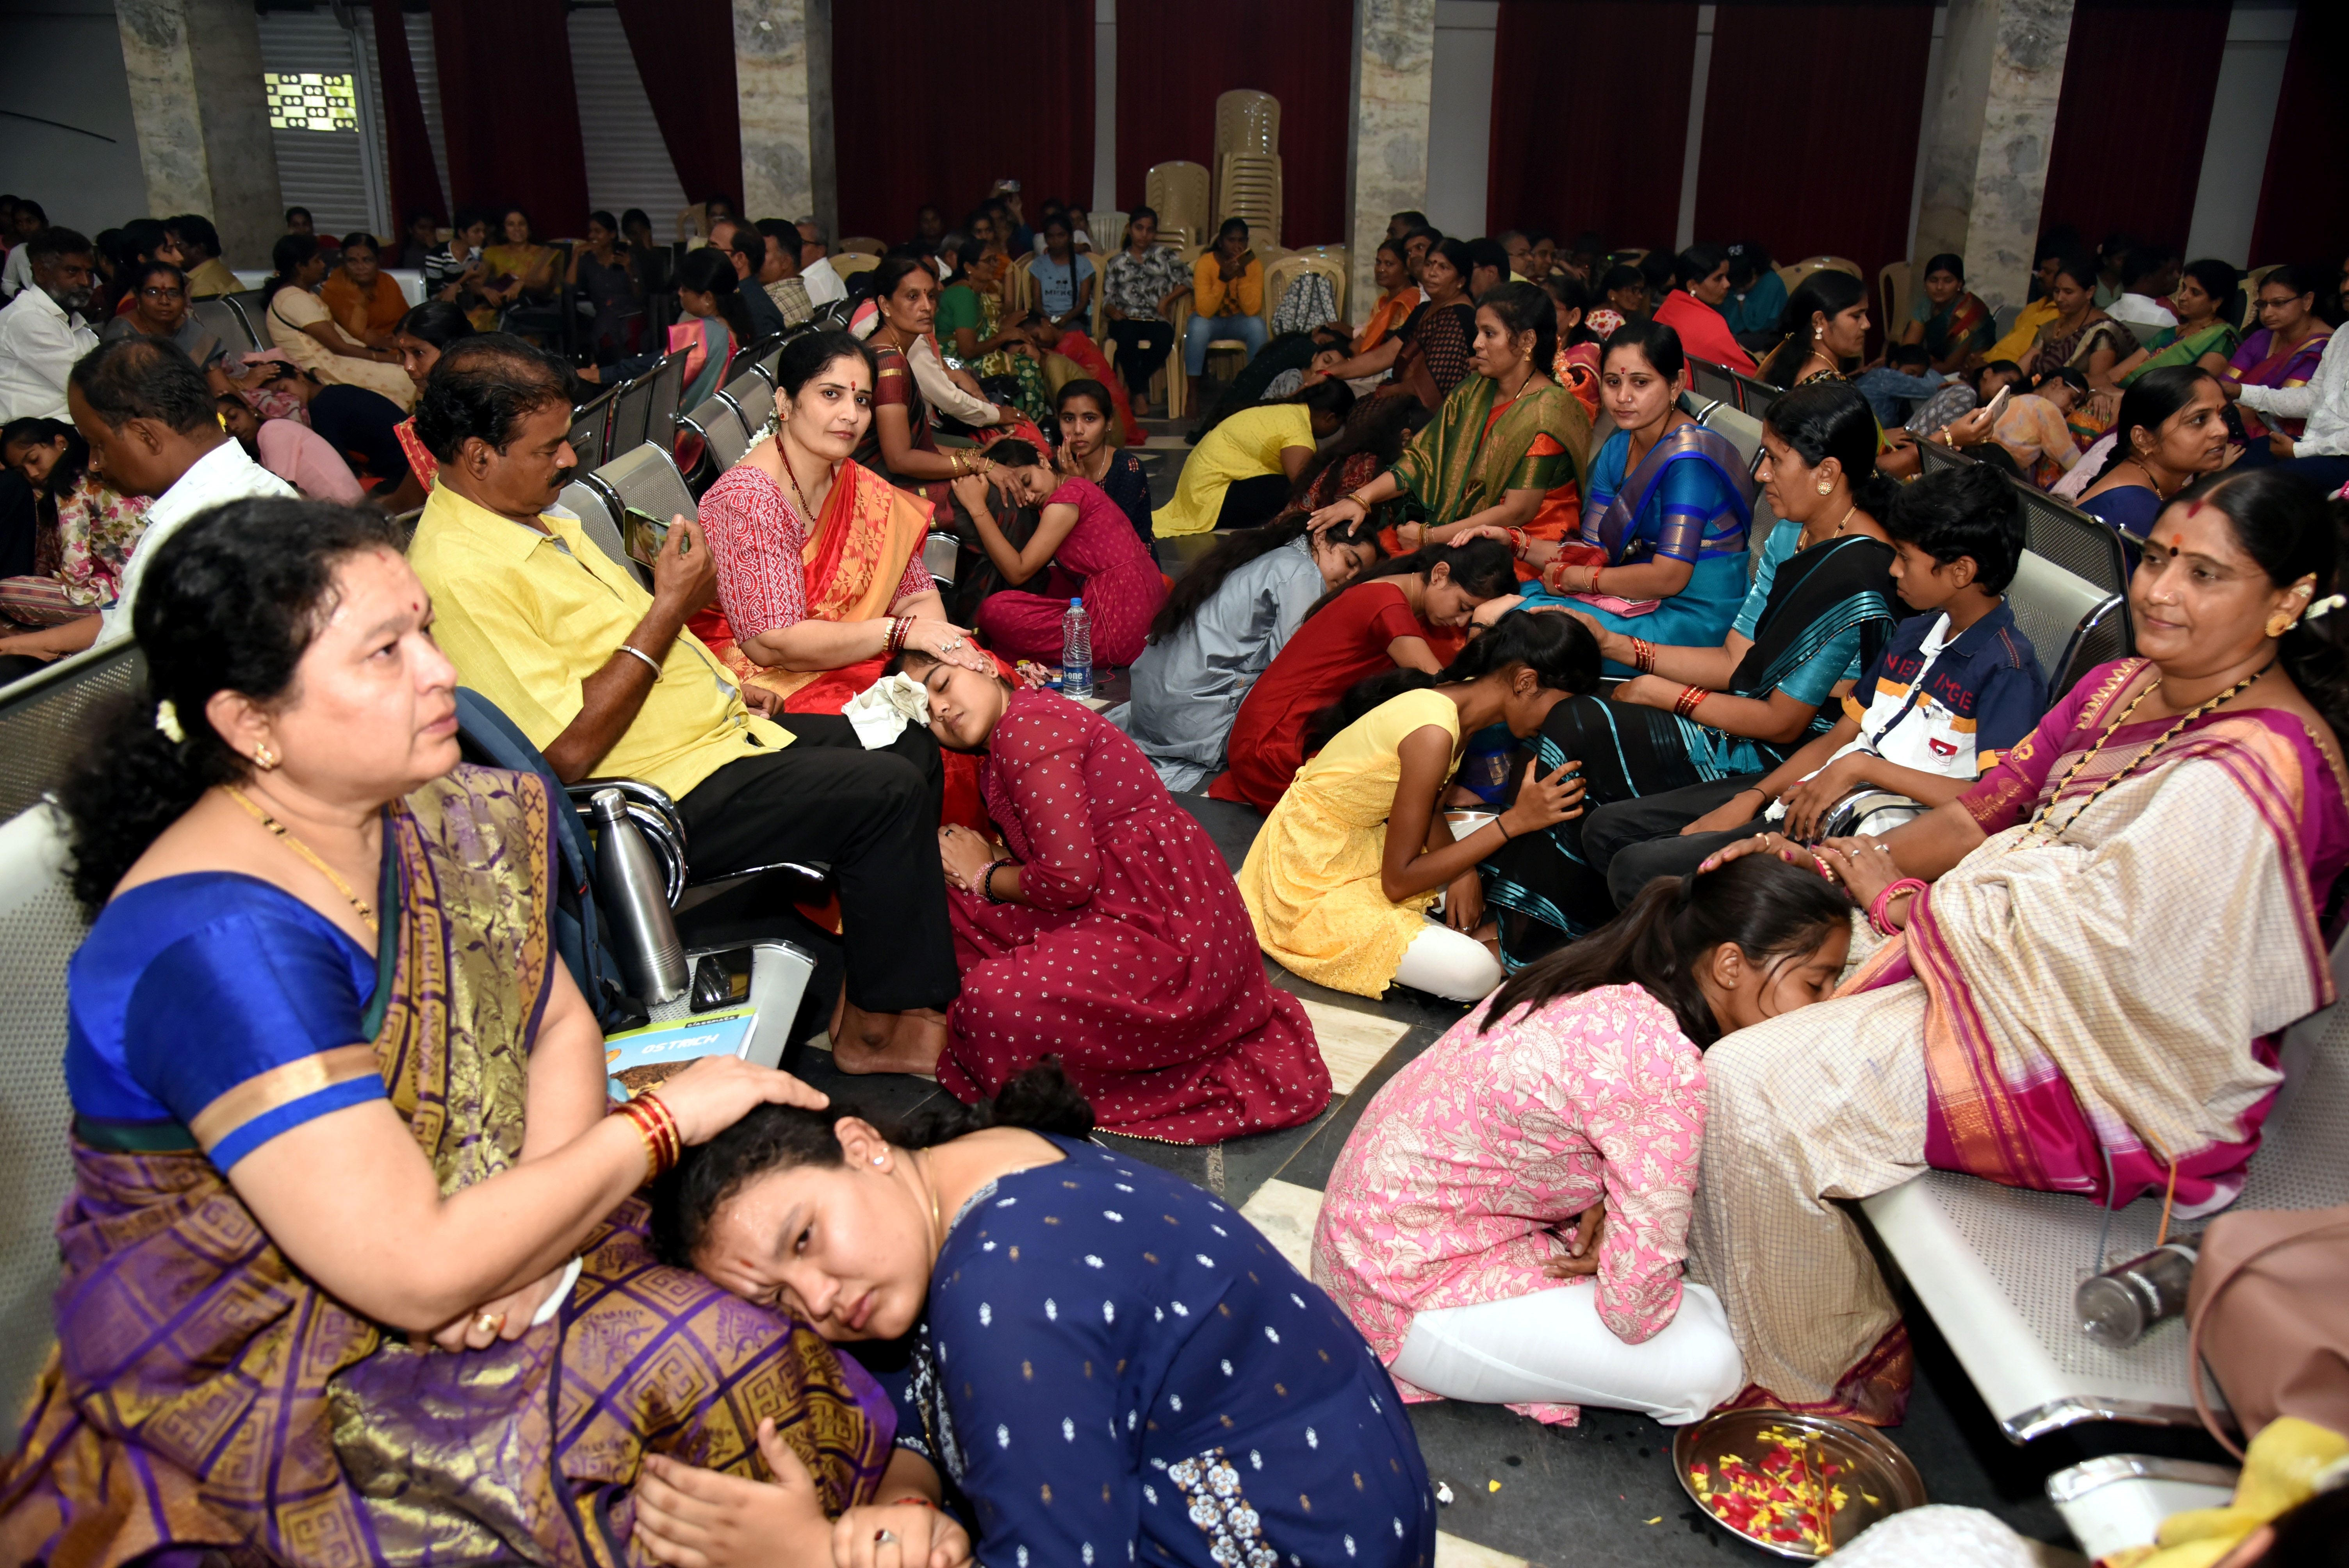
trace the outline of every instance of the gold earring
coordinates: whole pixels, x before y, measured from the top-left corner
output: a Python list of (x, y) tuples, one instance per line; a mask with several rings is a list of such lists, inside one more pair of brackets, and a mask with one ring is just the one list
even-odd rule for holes
[(1821, 497), (1832, 493), (1833, 487), (1831, 483), (1823, 481), (1816, 486), (1816, 491)]
[(257, 745), (253, 759), (256, 766), (265, 771), (274, 769), (280, 760), (277, 755), (265, 741)]
[(2266, 634), (2271, 640), (2279, 639), (2297, 623), (2298, 615), (2280, 612), (2268, 619), (2266, 625)]

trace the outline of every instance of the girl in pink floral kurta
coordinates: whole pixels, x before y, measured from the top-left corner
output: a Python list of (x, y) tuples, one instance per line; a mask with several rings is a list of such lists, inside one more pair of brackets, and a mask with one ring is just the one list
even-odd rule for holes
[[(1449, 1397), (1499, 1402), (1548, 1422), (1572, 1422), (1582, 1401), (1643, 1411), (1671, 1425), (1693, 1420), (1742, 1387), (1742, 1366), (1717, 1297), (1682, 1276), (1705, 1112), (1702, 1042), (1814, 999), (1831, 985), (1848, 945), (1847, 904), (1828, 883), (1773, 860), (1767, 872), (1735, 872), (1744, 861), (1686, 879), (1659, 880), (1618, 922), (1517, 975), (1396, 1075), (1371, 1102), (1331, 1171), (1316, 1230), (1311, 1269), (1390, 1367), (1406, 1401)], [(1724, 944), (1738, 955), (1754, 995), (1692, 979), (1719, 961)], [(1574, 1251), (1603, 1205), (1595, 1257)]]

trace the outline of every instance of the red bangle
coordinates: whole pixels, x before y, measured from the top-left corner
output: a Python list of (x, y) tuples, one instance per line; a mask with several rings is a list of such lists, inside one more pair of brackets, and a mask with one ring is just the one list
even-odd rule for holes
[(1657, 653), (1655, 645), (1640, 637), (1634, 636), (1630, 639), (1634, 666), (1642, 673), (1651, 673), (1655, 672)]
[(918, 1494), (911, 1494), (891, 1501), (890, 1506), (917, 1505), (939, 1511), (938, 1505), (928, 1499)]
[(1678, 717), (1691, 717), (1696, 709), (1705, 698), (1715, 694), (1700, 686), (1691, 686), (1684, 688), (1675, 702), (1673, 710)]
[(1870, 925), (1880, 935), (1888, 937), (1895, 934), (1895, 929), (1889, 923), (1888, 913), (1890, 901), (1902, 893), (1924, 894), (1929, 885), (1918, 878), (1904, 878), (1892, 882), (1880, 892), (1869, 904), (1867, 913)]
[(1511, 527), (1507, 531), (1512, 544), (1513, 553), (1516, 558), (1521, 560), (1525, 559), (1528, 545), (1527, 534), (1522, 528)]

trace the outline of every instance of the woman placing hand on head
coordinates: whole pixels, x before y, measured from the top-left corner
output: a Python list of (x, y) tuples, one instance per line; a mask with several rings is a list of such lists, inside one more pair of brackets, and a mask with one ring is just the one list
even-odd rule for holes
[(1056, 463), (1061, 473), (1092, 481), (1121, 509), (1145, 546), (1151, 539), (1151, 503), (1148, 477), (1135, 451), (1113, 445), (1110, 420), (1116, 410), (1111, 389), (1096, 379), (1075, 379), (1064, 383), (1054, 395), (1061, 438)]
[(931, 731), (942, 746), (980, 756), (990, 831), (947, 828), (939, 840), (964, 978), (948, 1016), (950, 1039), (933, 1067), (942, 1086), (966, 1101), (990, 1097), (1037, 1060), (1056, 1055), (1110, 1130), (1187, 1144), (1292, 1125), (1318, 1115), (1330, 1100), (1330, 1080), (1299, 1005), (1267, 984), (1244, 906), (1221, 853), (1186, 810), (1179, 810), (1129, 738), (1081, 703), (907, 655), (901, 665), (927, 689)]
[[(2280, 1081), (2277, 1035), (2331, 999), (2323, 918), (2349, 851), (2338, 736), (2349, 717), (2339, 585), (2342, 511), (2292, 475), (2258, 471), (2207, 480), (2168, 506), (2149, 532), (2128, 593), (2140, 655), (2092, 670), (1964, 796), (1884, 836), (1824, 845), (1817, 852), (1889, 939), (1828, 1004), (1742, 1033), (1708, 1054), (1707, 1136), (1691, 1250), (1720, 1289), (1751, 1380), (1776, 1405), (1881, 1422), (1897, 1419), (1910, 1364), (1896, 1304), (1840, 1201), (1879, 1193), (1933, 1167), (2118, 1208), (2142, 1194), (2165, 1195), (2186, 1222), (2234, 1202)], [(1773, 835), (1727, 851), (1813, 858)]]
[[(887, 1380), (899, 1403), (898, 1450), (882, 1497), (956, 1501), (974, 1525), (977, 1560), (991, 1564), (1109, 1564), (1131, 1559), (1192, 1568), (1291, 1561), (1405, 1568), (1433, 1561), (1436, 1529), (1433, 1490), (1392, 1383), (1343, 1314), (1242, 1216), (1182, 1178), (1085, 1141), (1094, 1116), (1057, 1068), (1046, 1066), (1015, 1078), (993, 1104), (890, 1128), (849, 1112), (756, 1113), (678, 1171), (657, 1195), (663, 1250), (753, 1303), (778, 1305), (835, 1343), (904, 1341), (881, 1352), (908, 1364)], [(853, 1511), (838, 1529), (858, 1553), (833, 1560), (885, 1568), (944, 1568), (933, 1509), (908, 1504)], [(702, 1499), (646, 1530), (670, 1544), (738, 1509), (805, 1520), (781, 1489), (662, 1467), (704, 1483)], [(710, 1557), (711, 1568), (776, 1561), (753, 1532), (763, 1555)]]
[[(893, 1424), (880, 1392), (803, 1328), (654, 1262), (637, 1188), (760, 1103), (823, 1104), (792, 1078), (730, 1057), (699, 1060), (613, 1115), (600, 1026), (554, 949), (551, 800), (540, 779), (460, 764), (453, 668), (430, 636), (431, 609), (388, 519), (369, 510), (262, 500), (201, 513), (164, 543), (135, 615), (149, 681), (62, 793), (77, 893), (95, 921), (68, 975), (75, 1184), (62, 1213), (58, 1334), (0, 1514), (0, 1557), (100, 1561), (233, 1551), (278, 1563), (525, 1556), (574, 1568), (613, 1563), (616, 1547), (579, 1522), (628, 1517), (646, 1457), (673, 1450), (746, 1478), (766, 1469), (743, 1409), (772, 1411), (813, 1476), (811, 1519), (786, 1549), (821, 1549), (826, 1514), (872, 1498)], [(486, 1453), (502, 1454), (495, 1487), (476, 1485)], [(238, 1412), (238, 1441), (222, 1445), (220, 1411)]]
[[(956, 494), (993, 564), (1008, 583), (1023, 583), (1040, 576), (1048, 563), (1056, 566), (1050, 587), (1081, 584), (1081, 598), (1092, 624), (1092, 651), (1095, 667), (1122, 667), (1133, 662), (1167, 590), (1154, 559), (1116, 504), (1091, 480), (1059, 475), (1033, 446), (1015, 438), (1004, 438), (989, 449), (988, 474), (956, 480)], [(990, 648), (1002, 657), (1058, 663), (1062, 645), (1062, 624), (1071, 596), (1003, 589), (981, 601), (976, 620)], [(991, 490), (1016, 505), (1040, 509), (1037, 525), (1025, 545), (1013, 545), (995, 521), (988, 503)]]
[(1622, 915), (1582, 942), (1523, 969), (1381, 1088), (1336, 1160), (1314, 1232), (1312, 1272), (1364, 1332), (1410, 1401), (1440, 1397), (1507, 1405), (1544, 1421), (1572, 1421), (1581, 1402), (1640, 1411), (1671, 1426), (1692, 1422), (1740, 1390), (1745, 1379), (1718, 1295), (1682, 1276), (1703, 1128), (1704, 1051), (1723, 1036), (1811, 1005), (1831, 990), (1849, 946), (1849, 902), (1811, 872), (1755, 857), (1700, 875), (1656, 879)]
[(1555, 357), (1556, 310), (1547, 293), (1522, 283), (1489, 290), (1476, 309), (1472, 372), (1456, 385), (1392, 469), (1313, 514), (1316, 528), (1367, 517), (1383, 502), (1402, 498), (1423, 521), (1405, 524), (1388, 546), (1398, 551), (1451, 542), (1471, 528), (1496, 526), (1528, 551), (1537, 540), (1554, 544), (1571, 530), (1580, 504), (1579, 483), (1590, 430), (1580, 405), (1545, 374)]
[[(1535, 836), (1581, 812), (1582, 785), (1568, 764), (1540, 772), (1531, 763), (1510, 808), (1456, 843), (1438, 804), (1459, 762), (1464, 738), (1499, 723), (1520, 740), (1536, 733), (1555, 707), (1597, 687), (1599, 653), (1587, 629), (1569, 618), (1510, 613), (1470, 642), (1458, 659), (1434, 676), (1409, 670), (1363, 682), (1316, 719), (1306, 748), (1316, 752), (1272, 810), (1239, 872), (1239, 885), (1264, 951), (1296, 974), (1335, 989), (1376, 997), (1396, 982), (1457, 1001), (1474, 1001), (1500, 982), (1503, 968), (1476, 935), (1484, 916), (1476, 865), (1515, 839)], [(1425, 917), (1439, 891), (1448, 894), (1442, 924)]]
[[(1608, 631), (1639, 635), (1652, 643), (1700, 646), (1718, 642), (1727, 632), (1750, 587), (1746, 569), (1754, 486), (1735, 447), (1683, 413), (1676, 401), (1687, 376), (1679, 340), (1671, 326), (1651, 323), (1619, 329), (1601, 350), (1601, 397), (1617, 428), (1593, 459), (1578, 534), (1571, 543), (1527, 538), (1519, 557), (1540, 581), (1526, 590), (1527, 607), (1559, 605), (1587, 615)], [(1626, 614), (1626, 603), (1661, 601), (1643, 614)], [(1619, 664), (1609, 675), (1634, 673)]]
[(1479, 605), (1509, 593), (1516, 583), (1507, 545), (1476, 537), (1452, 546), (1434, 546), (1370, 567), (1320, 597), (1241, 701), (1227, 740), (1231, 771), (1216, 780), (1209, 793), (1268, 810), (1288, 787), (1306, 754), (1305, 732), (1310, 719), (1366, 677), (1398, 668), (1437, 674), (1462, 649), (1471, 616)]
[[(1717, 646), (1657, 645), (1589, 622), (1606, 659), (1641, 671), (1601, 698), (1558, 705), (1535, 746), (1542, 768), (1580, 762), (1593, 808), (1775, 767), (1836, 720), (1833, 696), (1857, 681), (1891, 632), (1895, 551), (1871, 512), (1889, 502), (1892, 486), (1874, 471), (1877, 424), (1862, 395), (1838, 380), (1786, 392), (1774, 402), (1764, 424), (1761, 480), (1779, 522), (1764, 545), (1754, 581), (1733, 625)], [(1576, 819), (1531, 841), (1504, 846), (1488, 864), (1487, 898), (1508, 912), (1500, 927), (1504, 951), (1519, 963), (1612, 919), (1617, 906), (1599, 871), (1583, 852), (1584, 819)]]

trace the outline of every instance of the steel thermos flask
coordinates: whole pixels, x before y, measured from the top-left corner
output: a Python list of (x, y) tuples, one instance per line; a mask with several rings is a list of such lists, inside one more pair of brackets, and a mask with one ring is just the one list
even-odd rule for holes
[(626, 812), (623, 792), (609, 788), (596, 790), (589, 801), (597, 836), (596, 861), (597, 895), (603, 917), (616, 927), (616, 944), (631, 989), (647, 1006), (667, 1003), (684, 995), (689, 983), (689, 968), (667, 897), (666, 881), (656, 855)]

